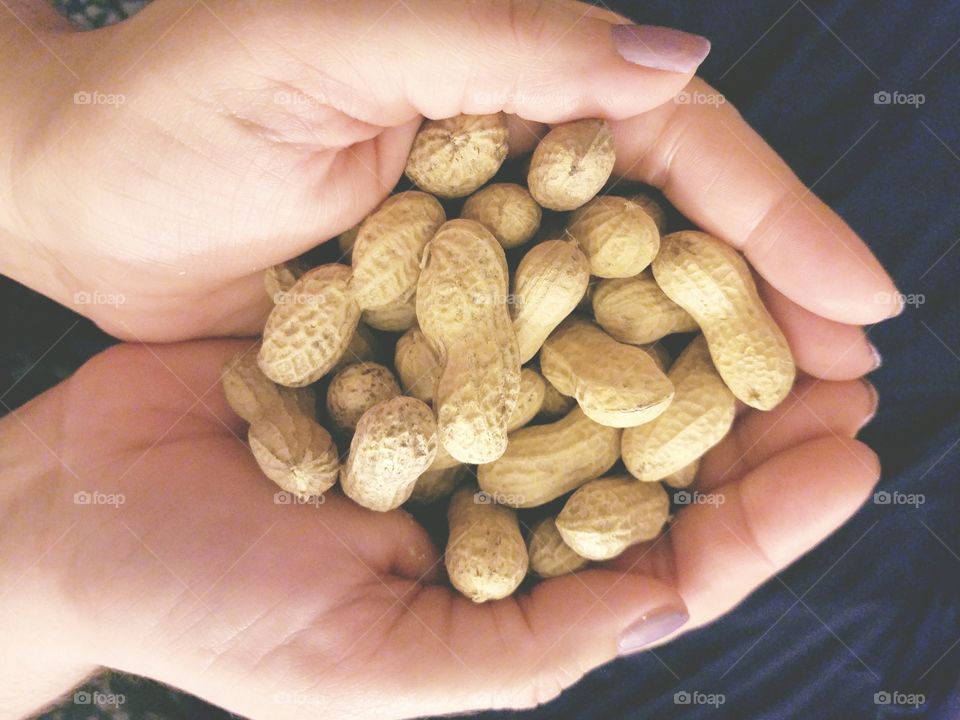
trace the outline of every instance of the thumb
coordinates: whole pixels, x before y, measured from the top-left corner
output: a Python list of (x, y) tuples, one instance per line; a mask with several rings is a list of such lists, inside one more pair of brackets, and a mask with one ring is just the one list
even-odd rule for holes
[[(243, 5), (242, 13), (263, 14), (264, 18), (244, 18), (243, 43), (272, 42), (282, 42), (281, 60), (294, 58), (302, 65), (295, 78), (296, 86), (309, 96), (325, 98), (354, 117), (376, 125), (398, 126), (418, 114), (433, 118), (506, 111), (534, 121), (558, 122), (577, 117), (598, 116), (614, 119), (635, 115), (666, 102), (683, 88), (711, 48), (707, 39), (667, 28), (622, 23), (612, 13), (600, 12), (585, 4), (565, 1), (502, 0), (480, 3), (438, 3), (431, 0), (411, 0), (399, 3), (378, 0), (335, 4), (296, 2)], [(210, 4), (231, 28), (238, 4), (222, 0)]]

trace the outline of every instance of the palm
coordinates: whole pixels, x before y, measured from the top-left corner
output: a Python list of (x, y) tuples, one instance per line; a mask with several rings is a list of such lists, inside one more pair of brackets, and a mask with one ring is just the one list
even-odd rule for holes
[[(97, 648), (96, 662), (159, 678), (250, 716), (272, 716), (308, 717), (322, 707), (335, 716), (352, 712), (391, 717), (542, 701), (616, 653), (616, 635), (646, 611), (684, 599), (694, 627), (728, 610), (760, 583), (835, 528), (857, 507), (876, 478), (876, 462), (867, 448), (849, 439), (870, 411), (870, 395), (863, 383), (801, 383), (795, 396), (774, 413), (743, 416), (733, 434), (706, 459), (698, 490), (726, 498), (722, 505), (694, 505), (679, 512), (664, 540), (636, 548), (605, 566), (543, 583), (509, 600), (476, 606), (443, 585), (438, 553), (425, 531), (404, 512), (377, 514), (355, 506), (335, 491), (315, 507), (280, 504), (242, 442), (242, 425), (227, 407), (218, 386), (219, 367), (244, 341), (213, 341), (166, 347), (119, 347), (92, 361), (57, 391), (69, 426), (84, 417), (84, 435), (45, 438), (75, 474), (58, 491), (59, 514), (71, 521), (64, 541), (42, 561), (60, 584), (79, 566), (89, 578), (111, 577), (111, 584), (80, 582), (68, 589), (77, 624), (89, 630)], [(119, 506), (75, 505), (76, 490), (124, 496)], [(48, 396), (28, 408), (23, 422), (33, 425)]]

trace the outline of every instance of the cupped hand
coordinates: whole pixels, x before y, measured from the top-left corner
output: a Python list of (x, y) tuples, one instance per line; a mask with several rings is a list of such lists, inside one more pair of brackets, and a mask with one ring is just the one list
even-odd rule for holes
[[(869, 370), (876, 360), (856, 325), (881, 320), (897, 311), (896, 291), (888, 277), (857, 236), (802, 185), (729, 104), (698, 99), (717, 93), (691, 76), (709, 48), (704, 39), (660, 28), (622, 27), (624, 18), (579, 3), (510, 1), (469, 4), (379, 0), (345, 3), (158, 0), (127, 22), (92, 33), (73, 33), (60, 28), (19, 29), (26, 47), (61, 60), (46, 64), (42, 102), (26, 103), (13, 146), (14, 235), (24, 240), (19, 260), (7, 261), (7, 272), (93, 318), (108, 331), (123, 338), (166, 341), (213, 335), (250, 334), (259, 330), (270, 307), (260, 279), (263, 268), (292, 257), (352, 226), (381, 201), (401, 176), (409, 146), (422, 118), (502, 111), (517, 115), (510, 141), (513, 152), (528, 151), (545, 124), (598, 115), (615, 121), (619, 176), (656, 185), (689, 218), (746, 252), (776, 299), (772, 304), (805, 370), (830, 379), (853, 377)], [(682, 91), (689, 102), (671, 100)]]
[[(708, 621), (730, 609), (762, 582), (822, 540), (858, 508), (878, 478), (877, 458), (852, 437), (873, 411), (874, 395), (863, 382), (801, 381), (790, 399), (772, 413), (742, 415), (733, 433), (706, 458), (697, 491), (710, 500), (680, 509), (664, 538), (635, 548), (611, 563), (538, 584), (506, 600), (476, 606), (445, 585), (440, 554), (423, 528), (402, 510), (379, 514), (355, 506), (334, 489), (314, 506), (276, 502), (276, 488), (261, 473), (243, 443), (243, 423), (229, 410), (218, 384), (222, 362), (251, 341), (206, 341), (162, 346), (118, 346), (95, 358), (67, 381), (0, 422), (7, 443), (0, 459), (15, 479), (0, 490), (3, 609), (33, 645), (59, 660), (39, 663), (47, 690), (62, 691), (100, 665), (154, 677), (250, 718), (398, 718), (498, 707), (523, 707), (545, 701), (603, 662)], [(65, 663), (70, 670), (58, 682), (50, 674)], [(32, 696), (20, 685), (20, 702)]]

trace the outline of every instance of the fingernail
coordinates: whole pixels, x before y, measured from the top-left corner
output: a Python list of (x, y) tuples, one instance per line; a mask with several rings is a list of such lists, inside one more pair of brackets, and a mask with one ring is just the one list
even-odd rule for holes
[(905, 309), (905, 296), (901, 293), (898, 292), (897, 295), (898, 303), (898, 307), (895, 311), (890, 317), (896, 317), (903, 313)]
[(870, 370), (871, 372), (878, 369), (882, 366), (883, 362), (882, 356), (877, 348), (873, 343), (869, 343), (869, 347), (873, 356), (874, 360), (873, 365)]
[(623, 631), (618, 640), (619, 654), (624, 655), (639, 651), (654, 642), (672, 633), (684, 625), (690, 619), (687, 610), (674, 607), (668, 607), (652, 611), (642, 616), (633, 624)]
[(858, 430), (868, 425), (875, 416), (877, 412), (879, 403), (879, 395), (874, 385), (865, 379), (861, 380), (867, 389), (870, 395), (870, 405), (871, 409), (869, 414), (863, 421)]
[(612, 30), (613, 42), (617, 51), (623, 58), (632, 63), (656, 69), (685, 73), (695, 71), (710, 51), (710, 42), (704, 37), (665, 27), (645, 25), (615, 25)]

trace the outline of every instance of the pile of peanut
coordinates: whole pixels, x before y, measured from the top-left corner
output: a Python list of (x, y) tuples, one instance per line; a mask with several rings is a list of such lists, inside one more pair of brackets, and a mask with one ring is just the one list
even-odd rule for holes
[[(569, 573), (659, 535), (670, 518), (670, 488), (688, 487), (696, 475), (699, 459), (730, 431), (737, 401), (768, 411), (788, 395), (796, 370), (785, 338), (762, 304), (746, 261), (730, 246), (700, 231), (664, 234), (665, 210), (648, 195), (597, 195), (609, 181), (615, 160), (613, 136), (603, 120), (583, 120), (557, 126), (542, 138), (529, 160), (526, 186), (494, 180), (508, 154), (507, 118), (499, 114), (425, 121), (413, 144), (405, 174), (419, 189), (392, 194), (357, 227), (339, 237), (340, 249), (352, 262), (310, 266), (298, 259), (267, 270), (265, 284), (275, 303), (258, 347), (229, 361), (222, 382), (231, 407), (249, 423), (249, 447), (266, 476), (301, 499), (322, 495), (339, 481), (342, 492), (361, 506), (383, 513), (401, 506), (446, 503), (448, 531), (444, 560), (451, 585), (477, 603), (509, 596), (531, 570), (543, 578)], [(676, 333), (697, 333), (674, 360), (658, 342)], [(463, 207), (452, 221), (439, 198), (453, 208)], [(392, 345), (392, 366), (377, 362)]]

